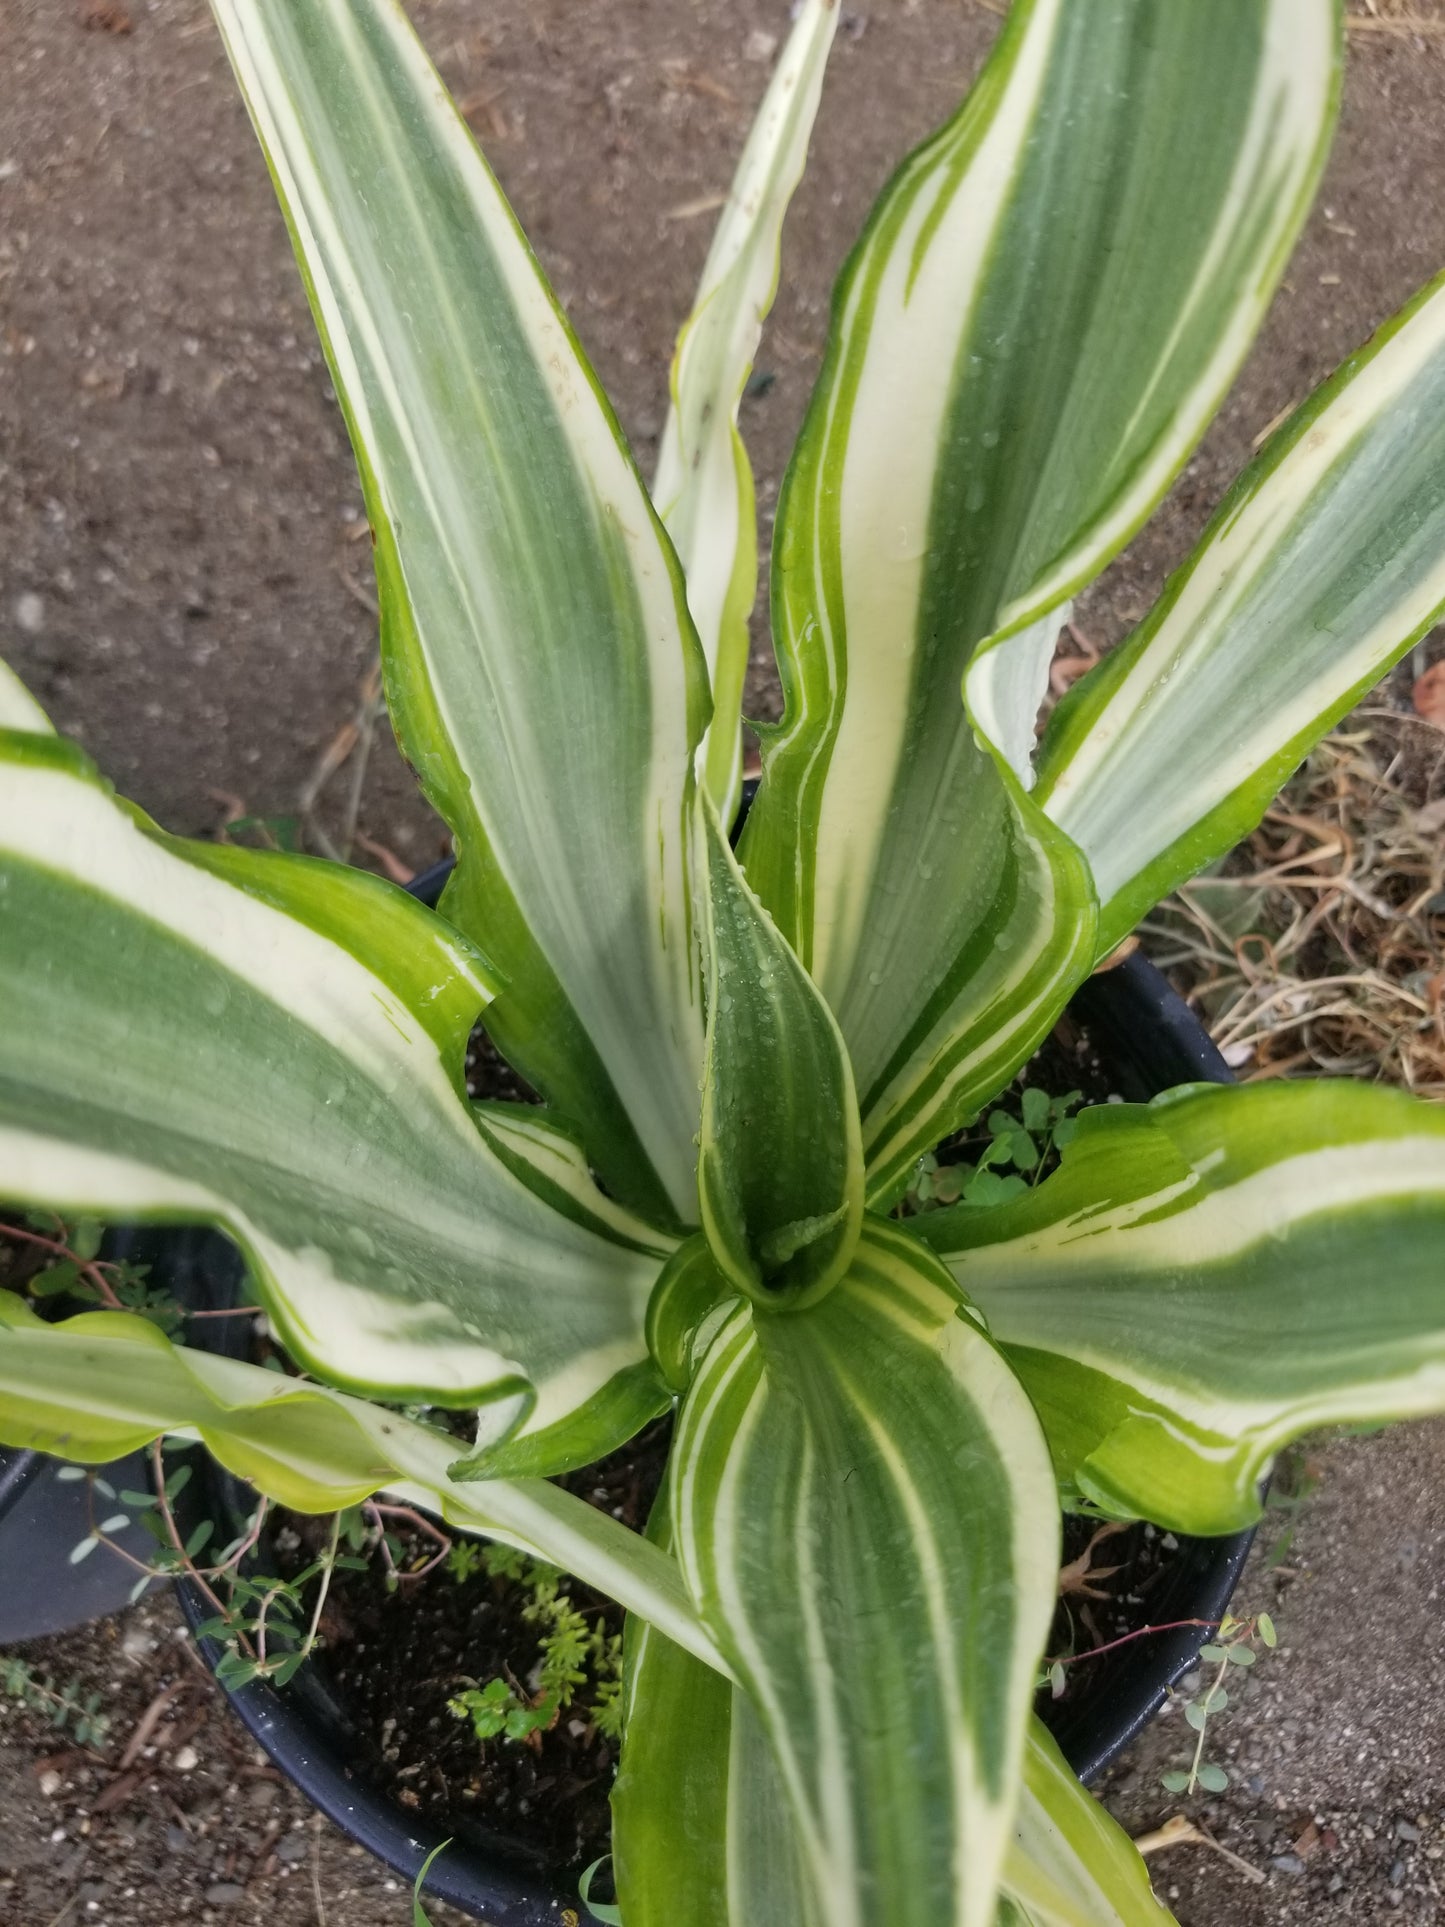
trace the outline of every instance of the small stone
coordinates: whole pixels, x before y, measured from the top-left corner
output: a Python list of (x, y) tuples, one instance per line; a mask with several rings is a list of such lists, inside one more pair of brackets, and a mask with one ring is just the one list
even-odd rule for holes
[(279, 1790), (272, 1782), (261, 1780), (252, 1785), (247, 1794), (248, 1803), (251, 1807), (261, 1810), (267, 1810), (275, 1804), (279, 1796)]
[(165, 1828), (164, 1839), (167, 1849), (174, 1853), (188, 1852), (191, 1848), (191, 1837), (184, 1827), (171, 1823)]
[(185, 1745), (179, 1749), (174, 1758), (173, 1764), (176, 1771), (183, 1773), (193, 1772), (199, 1763), (199, 1756), (195, 1748), (190, 1745)]
[(1397, 1838), (1406, 1842), (1417, 1843), (1421, 1838), (1421, 1828), (1406, 1819), (1402, 1818), (1396, 1821), (1394, 1830)]
[(1291, 1853), (1272, 1856), (1271, 1865), (1279, 1872), (1291, 1875), (1298, 1875), (1305, 1871), (1304, 1862), (1298, 1855)]
[(204, 1899), (209, 1905), (224, 1906), (234, 1905), (245, 1897), (245, 1888), (238, 1883), (223, 1881), (214, 1884), (205, 1890)]
[(276, 1849), (278, 1857), (285, 1863), (295, 1865), (305, 1860), (308, 1853), (308, 1843), (304, 1835), (297, 1833), (290, 1833), (279, 1842)]
[(43, 598), (33, 591), (26, 591), (17, 596), (14, 603), (14, 618), (18, 627), (28, 633), (38, 633), (44, 625), (45, 612)]
[(744, 45), (744, 56), (747, 60), (755, 62), (765, 62), (771, 60), (778, 47), (778, 38), (776, 34), (760, 28), (754, 28), (749, 34)]
[(1407, 1864), (1403, 1858), (1395, 1859), (1390, 1869), (1389, 1876), (1389, 1884), (1393, 1887), (1398, 1887), (1403, 1885), (1407, 1872)]
[(39, 1791), (47, 1798), (53, 1797), (60, 1791), (63, 1784), (62, 1775), (53, 1768), (43, 1773), (39, 1779)]

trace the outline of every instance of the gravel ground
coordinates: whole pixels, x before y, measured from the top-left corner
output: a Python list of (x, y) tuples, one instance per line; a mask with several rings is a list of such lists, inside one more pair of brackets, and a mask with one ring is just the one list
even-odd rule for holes
[[(0, 649), (123, 788), (174, 830), (206, 834), (233, 808), (285, 816), (325, 744), (353, 711), (374, 647), (354, 472), (268, 185), (200, 0), (9, 0), (0, 94)], [(1184, 1927), (1436, 1921), (1445, 1809), (1438, 1736), (1445, 1728), (1440, 1600), (1445, 1426), (1329, 1445), (1323, 1485), (1289, 1553), (1290, 1576), (1251, 1571), (1244, 1600), (1277, 1612), (1284, 1641), (1219, 1735), (1236, 1787), (1198, 1810), (1210, 1831), (1266, 1877), (1258, 1884), (1203, 1846), (1174, 1847), (1154, 1864)], [(669, 344), (707, 244), (698, 202), (722, 190), (787, 10), (782, 0), (418, 0), (415, 17), (494, 160), (647, 465), (661, 425)], [(79, 1756), (11, 1707), (0, 1713), (0, 1925), (148, 1927), (161, 1918), (386, 1927), (407, 1919), (405, 1896), (277, 1784), (180, 1651), (163, 1601), (35, 1655), (105, 1692), (118, 1748), (165, 1685), (181, 1683), (130, 1776)], [(1342, 132), (1323, 197), (1266, 331), (1222, 418), (1158, 519), (1086, 601), (1080, 621), (1108, 641), (1142, 612), (1262, 430), (1445, 260), (1445, 52), (1439, 39), (1368, 30), (1353, 36)], [(827, 288), (869, 200), (901, 152), (956, 101), (998, 25), (992, 9), (972, 0), (874, 0), (846, 14), (811, 176), (789, 230), (784, 287), (760, 365), (776, 378), (744, 414), (766, 519), (822, 344)], [(361, 829), (410, 865), (426, 862), (444, 842), (393, 753), (379, 751), (363, 800)], [(1107, 1795), (1135, 1831), (1157, 1825), (1176, 1805), (1156, 1790), (1186, 1731), (1177, 1713), (1159, 1722)], [(760, 648), (752, 703), (766, 713), (777, 695)]]

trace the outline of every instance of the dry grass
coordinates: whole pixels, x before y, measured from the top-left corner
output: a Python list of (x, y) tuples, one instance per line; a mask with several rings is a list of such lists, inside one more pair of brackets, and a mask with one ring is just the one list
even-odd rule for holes
[(1426, 1097), (1445, 1100), (1445, 732), (1385, 707), (1365, 707), (1320, 745), (1257, 830), (1216, 873), (1181, 889), (1144, 925), (1155, 960), (1175, 975), (1241, 1078), (1340, 1075), (1393, 1083)]
[(1415, 38), (1422, 41), (1445, 34), (1445, 17), (1439, 12), (1439, 0), (1353, 0), (1346, 17), (1347, 31), (1363, 39), (1377, 35), (1399, 38)]

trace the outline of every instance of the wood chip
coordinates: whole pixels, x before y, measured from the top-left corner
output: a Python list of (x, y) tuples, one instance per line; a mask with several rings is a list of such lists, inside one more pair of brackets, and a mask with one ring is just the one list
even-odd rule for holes
[(145, 1710), (132, 1732), (119, 1762), (119, 1769), (123, 1774), (134, 1765), (154, 1732), (163, 1712), (187, 1682), (177, 1679), (157, 1693)]
[(355, 837), (356, 844), (380, 863), (385, 873), (390, 880), (404, 887), (412, 881), (417, 873), (414, 867), (408, 864), (387, 846), (358, 831)]
[(1251, 440), (1251, 450), (1258, 450), (1269, 438), (1289, 417), (1294, 411), (1296, 404), (1291, 402), (1270, 418)]
[(726, 105), (735, 107), (739, 104), (736, 95), (710, 75), (693, 71), (684, 60), (672, 60), (664, 62), (665, 86), (674, 91), (685, 92), (714, 99)]
[(148, 1777), (149, 1770), (144, 1767), (136, 1767), (128, 1772), (121, 1774), (107, 1786), (102, 1791), (91, 1804), (91, 1815), (104, 1815), (115, 1811), (126, 1804), (140, 1789)]
[(715, 193), (676, 205), (665, 212), (664, 219), (671, 221), (693, 219), (722, 208), (726, 203), (727, 195)]
[(1445, 658), (1441, 659), (1417, 679), (1412, 688), (1412, 704), (1417, 716), (1439, 729), (1445, 730)]

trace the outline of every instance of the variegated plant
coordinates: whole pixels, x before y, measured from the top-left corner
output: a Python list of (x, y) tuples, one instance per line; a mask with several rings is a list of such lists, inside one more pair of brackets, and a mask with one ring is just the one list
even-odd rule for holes
[[(632, 1612), (614, 1847), (626, 1927), (1098, 1927), (1165, 1920), (1131, 1845), (1077, 1786), (1028, 1708), (1055, 1590), (1061, 1498), (1201, 1534), (1247, 1525), (1269, 1456), (1309, 1425), (1445, 1408), (1445, 1116), (1392, 1092), (1324, 1084), (1185, 1091), (1087, 1114), (1060, 1172), (1014, 1203), (898, 1221), (889, 1211), (917, 1158), (1001, 1090), (1138, 914), (1246, 831), (1311, 743), (1426, 630), (1445, 602), (1445, 289), (1429, 288), (1268, 441), (1144, 624), (1060, 705), (1038, 747), (1034, 723), (1067, 600), (1122, 548), (1198, 441), (1257, 328), (1319, 179), (1336, 104), (1340, 21), (1330, 0), (1018, 0), (969, 99), (887, 186), (840, 281), (826, 359), (776, 519), (772, 604), (786, 708), (736, 857), (739, 715), (757, 554), (751, 478), (735, 423), (837, 20), (835, 0), (805, 0), (749, 145), (678, 354), (654, 507), (563, 313), (394, 0), (214, 0), (291, 228), (359, 460), (375, 542), (388, 699), (400, 741), (456, 838), (457, 868), (436, 915), (378, 879), (302, 858), (176, 841), (117, 800), (12, 679), (0, 680), (0, 1198), (121, 1219), (208, 1221), (232, 1234), (304, 1382), (173, 1346), (136, 1316), (98, 1312), (51, 1325), (0, 1293), (0, 1438), (92, 1460), (179, 1431), (290, 1505), (326, 1509), (381, 1488), (573, 1570)], [(669, 1479), (645, 1541), (549, 1483), (678, 1403)], [(547, 1107), (468, 1103), (462, 1054), (477, 1013)], [(472, 1450), (393, 1406), (474, 1409)]]

